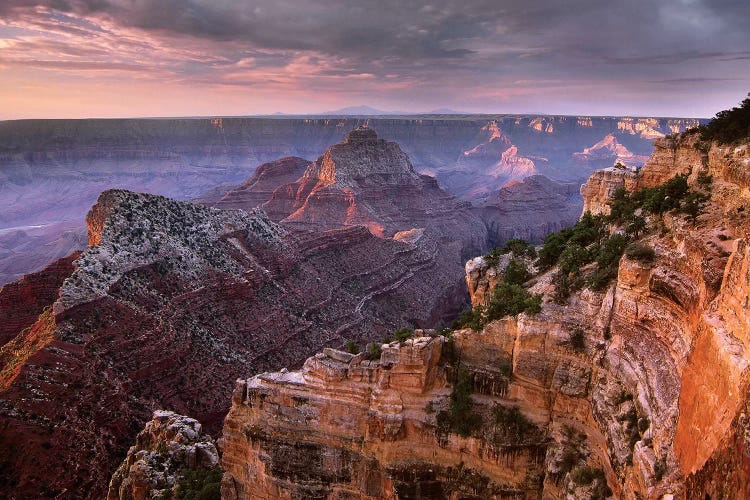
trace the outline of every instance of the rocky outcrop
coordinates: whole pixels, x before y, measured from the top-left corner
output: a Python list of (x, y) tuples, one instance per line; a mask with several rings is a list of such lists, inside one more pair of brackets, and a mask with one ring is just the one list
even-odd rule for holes
[(254, 173), (240, 185), (226, 191), (222, 196), (215, 200), (207, 199), (203, 201), (212, 206), (225, 209), (251, 209), (260, 206), (271, 198), (274, 190), (280, 186), (292, 183), (301, 177), (310, 164), (308, 160), (296, 157), (287, 157), (272, 162), (266, 163), (258, 167)]
[[(619, 162), (629, 165), (642, 166), (648, 158), (648, 155), (636, 155), (618, 141), (614, 134), (610, 133), (595, 144), (584, 149), (580, 152), (573, 154), (574, 159), (584, 164), (590, 164), (615, 163)], [(663, 135), (658, 136), (663, 138)]]
[(639, 177), (636, 170), (621, 164), (615, 164), (614, 166), (594, 172), (585, 183), (579, 188), (584, 201), (583, 206), (583, 213), (589, 212), (594, 215), (601, 214), (608, 215), (610, 210), (610, 203), (616, 191), (623, 189), (630, 191), (634, 191), (638, 187)]
[[(263, 498), (415, 498), (450, 498), (454, 495), (473, 495), (482, 498), (498, 498), (504, 495), (530, 497), (539, 487), (539, 472), (544, 459), (545, 437), (531, 424), (527, 432), (517, 438), (505, 436), (501, 426), (486, 436), (460, 436), (443, 429), (441, 420), (450, 399), (449, 378), (453, 377), (446, 363), (442, 337), (423, 337), (418, 330), (415, 338), (383, 345), (380, 359), (369, 361), (362, 356), (329, 350), (308, 359), (301, 371), (263, 374), (237, 382), (221, 440), (223, 469), (222, 497), (230, 499)], [(489, 419), (495, 404), (506, 405), (499, 384), (495, 391), (488, 382), (493, 373), (476, 371), (474, 383), (488, 389), (482, 405)]]
[(172, 498), (179, 488), (186, 489), (186, 477), (190, 471), (204, 474), (218, 469), (219, 459), (218, 451), (212, 438), (203, 432), (201, 424), (194, 419), (168, 411), (155, 411), (152, 419), (138, 435), (134, 446), (130, 448), (124, 461), (113, 475), (106, 498), (110, 500), (142, 500), (154, 498)]
[[(743, 165), (745, 151), (714, 147), (696, 163), (691, 137), (681, 137), (674, 151), (658, 149), (642, 171), (627, 175), (634, 189), (689, 172), (688, 184), (707, 190), (706, 175), (712, 175), (711, 198), (695, 221), (674, 211), (662, 215), (641, 243), (655, 249), (654, 259), (621, 258), (616, 281), (600, 292), (584, 287), (559, 303), (552, 300), (554, 268), (528, 283), (531, 292), (545, 294), (541, 313), (494, 320), (480, 331), (455, 331), (451, 340), (474, 391), (472, 410), (481, 417), (481, 427), (464, 439), (448, 428), (446, 437), (431, 438), (427, 430), (439, 435), (441, 417), (430, 420), (431, 410), (441, 410), (438, 393), (446, 399), (457, 380), (448, 360), (430, 379), (424, 355), (415, 355), (413, 346), (440, 344), (442, 357), (448, 344), (443, 340), (419, 339), (385, 346), (378, 364), (345, 353), (327, 352), (309, 360), (302, 371), (261, 375), (238, 382), (223, 438), (227, 474), (222, 485), (228, 498), (245, 498), (248, 491), (262, 491), (269, 499), (314, 493), (322, 498), (371, 495), (386, 498), (412, 497), (412, 490), (399, 490), (401, 463), (406, 461), (418, 488), (435, 487), (435, 496), (457, 494), (444, 472), (451, 467), (470, 468), (471, 474), (458, 483), (491, 487), (460, 492), (488, 498), (513, 491), (518, 496), (555, 498), (604, 497), (611, 493), (617, 498), (744, 497), (747, 492), (747, 396), (749, 377), (747, 298), (749, 292), (747, 190), (735, 165)], [(535, 442), (536, 455), (522, 452), (499, 462), (487, 459), (496, 431), (483, 409), (494, 404), (515, 406), (544, 439)], [(478, 303), (494, 280), (481, 258), (467, 265), (467, 280)], [(408, 384), (395, 375), (408, 367), (416, 369)], [(607, 202), (607, 189), (592, 190), (602, 208)], [(294, 456), (289, 448), (298, 441), (310, 452)], [(678, 163), (670, 174), (664, 167), (665, 162)], [(506, 413), (498, 409), (496, 423)], [(528, 475), (520, 484), (521, 469)]]
[(299, 230), (316, 230), (355, 225), (365, 225), (375, 236), (391, 238), (397, 232), (420, 228), (449, 247), (458, 245), (459, 258), (484, 251), (486, 243), (486, 234), (483, 224), (470, 212), (468, 203), (460, 201), (439, 188), (434, 178), (417, 174), (408, 157), (396, 143), (379, 139), (373, 129), (363, 127), (350, 132), (343, 143), (332, 146), (310, 166), (296, 183), (278, 188), (271, 199), (261, 206), (274, 218), (281, 218), (282, 224)]
[(510, 239), (518, 238), (537, 243), (542, 241), (547, 234), (571, 226), (580, 217), (582, 200), (578, 192), (579, 186), (573, 183), (559, 183), (542, 176), (537, 175), (525, 178), (522, 182), (512, 183), (503, 187), (485, 200), (475, 203), (473, 210), (486, 225), (488, 236), (488, 246), (501, 246)]

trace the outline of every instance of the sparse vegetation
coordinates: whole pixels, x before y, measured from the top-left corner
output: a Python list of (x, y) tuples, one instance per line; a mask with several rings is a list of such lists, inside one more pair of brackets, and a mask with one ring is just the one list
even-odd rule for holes
[(448, 410), (438, 411), (437, 418), (438, 428), (443, 431), (449, 430), (464, 437), (467, 437), (482, 425), (482, 419), (480, 415), (473, 412), (473, 401), (471, 396), (473, 384), (470, 374), (465, 368), (460, 367), (457, 374), (455, 383), (451, 394), (451, 398)]
[(361, 352), (361, 348), (359, 344), (352, 340), (348, 340), (346, 343), (345, 347), (345, 351), (351, 354), (358, 354)]
[(715, 141), (726, 144), (734, 143), (750, 137), (750, 93), (748, 97), (741, 102), (740, 105), (729, 110), (725, 110), (718, 112), (712, 120), (707, 124), (699, 127), (702, 141)]
[(522, 239), (514, 238), (507, 242), (499, 252), (503, 254), (512, 253), (516, 257), (536, 257), (536, 251), (534, 245), (533, 245)]
[(578, 328), (571, 332), (568, 342), (572, 350), (576, 352), (585, 352), (585, 333), (582, 329)]
[(656, 256), (654, 249), (644, 243), (632, 242), (625, 249), (625, 255), (631, 259), (646, 263), (652, 262)]
[(175, 494), (175, 498), (179, 500), (217, 500), (221, 499), (220, 488), (222, 473), (221, 469), (199, 469), (195, 470), (187, 471), (185, 477), (178, 482)]
[(376, 361), (380, 359), (382, 352), (382, 348), (380, 343), (369, 343), (364, 355), (364, 359), (372, 361)]

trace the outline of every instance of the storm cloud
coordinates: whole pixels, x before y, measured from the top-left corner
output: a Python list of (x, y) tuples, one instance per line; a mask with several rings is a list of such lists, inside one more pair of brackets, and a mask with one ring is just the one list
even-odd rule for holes
[[(645, 0), (606, 2), (589, 0), (557, 1), (440, 0), (429, 2), (338, 0), (277, 1), (180, 0), (7, 0), (0, 5), (0, 68), (14, 80), (44, 84), (46, 78), (64, 85), (120, 84), (130, 78), (133, 93), (152, 86), (206, 95), (218, 115), (240, 105), (235, 114), (275, 111), (308, 112), (361, 103), (412, 112), (440, 107), (453, 107), (474, 112), (532, 112), (610, 114), (692, 115), (705, 116), (740, 100), (750, 87), (750, 32), (745, 25), (750, 16), (750, 4), (745, 0)], [(209, 111), (187, 107), (183, 114)], [(4, 95), (12, 89), (0, 87)], [(163, 115), (174, 111), (166, 106)]]

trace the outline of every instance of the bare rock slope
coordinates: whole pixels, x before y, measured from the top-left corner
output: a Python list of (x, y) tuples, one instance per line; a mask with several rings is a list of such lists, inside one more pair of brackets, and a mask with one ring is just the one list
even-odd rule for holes
[[(678, 173), (686, 175), (688, 186), (711, 193), (701, 213), (693, 218), (676, 211), (648, 217), (658, 230), (644, 232), (639, 241), (654, 252), (625, 254), (617, 266), (617, 279), (599, 291), (586, 285), (565, 298), (554, 298), (556, 266), (527, 283), (530, 292), (545, 294), (540, 312), (495, 319), (478, 331), (456, 330), (450, 339), (422, 337), (381, 346), (383, 352), (375, 361), (330, 350), (308, 359), (301, 371), (262, 374), (237, 383), (222, 439), (224, 478), (222, 489), (225, 498), (246, 498), (260, 491), (267, 499), (311, 495), (323, 498), (394, 498), (475, 496), (482, 498), (605, 498), (744, 498), (750, 494), (746, 460), (750, 345), (747, 306), (750, 281), (748, 270), (748, 147), (730, 148), (714, 144), (707, 153), (695, 148), (695, 134), (662, 140), (641, 173), (615, 172), (593, 175), (586, 190), (600, 199), (586, 199), (587, 206), (603, 211), (611, 203), (609, 186), (660, 187)], [(470, 289), (477, 291), (490, 268), (476, 263), (466, 276)], [(467, 431), (455, 422), (457, 413), (479, 425)]]

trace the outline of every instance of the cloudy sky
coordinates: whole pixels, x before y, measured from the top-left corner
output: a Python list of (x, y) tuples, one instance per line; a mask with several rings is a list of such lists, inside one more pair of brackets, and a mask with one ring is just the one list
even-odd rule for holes
[(311, 113), (364, 104), (381, 109), (419, 113), (445, 107), (468, 112), (707, 116), (739, 102), (750, 92), (750, 0), (738, 0), (414, 0), (0, 0), (0, 119), (43, 117), (240, 115), (280, 112)]

